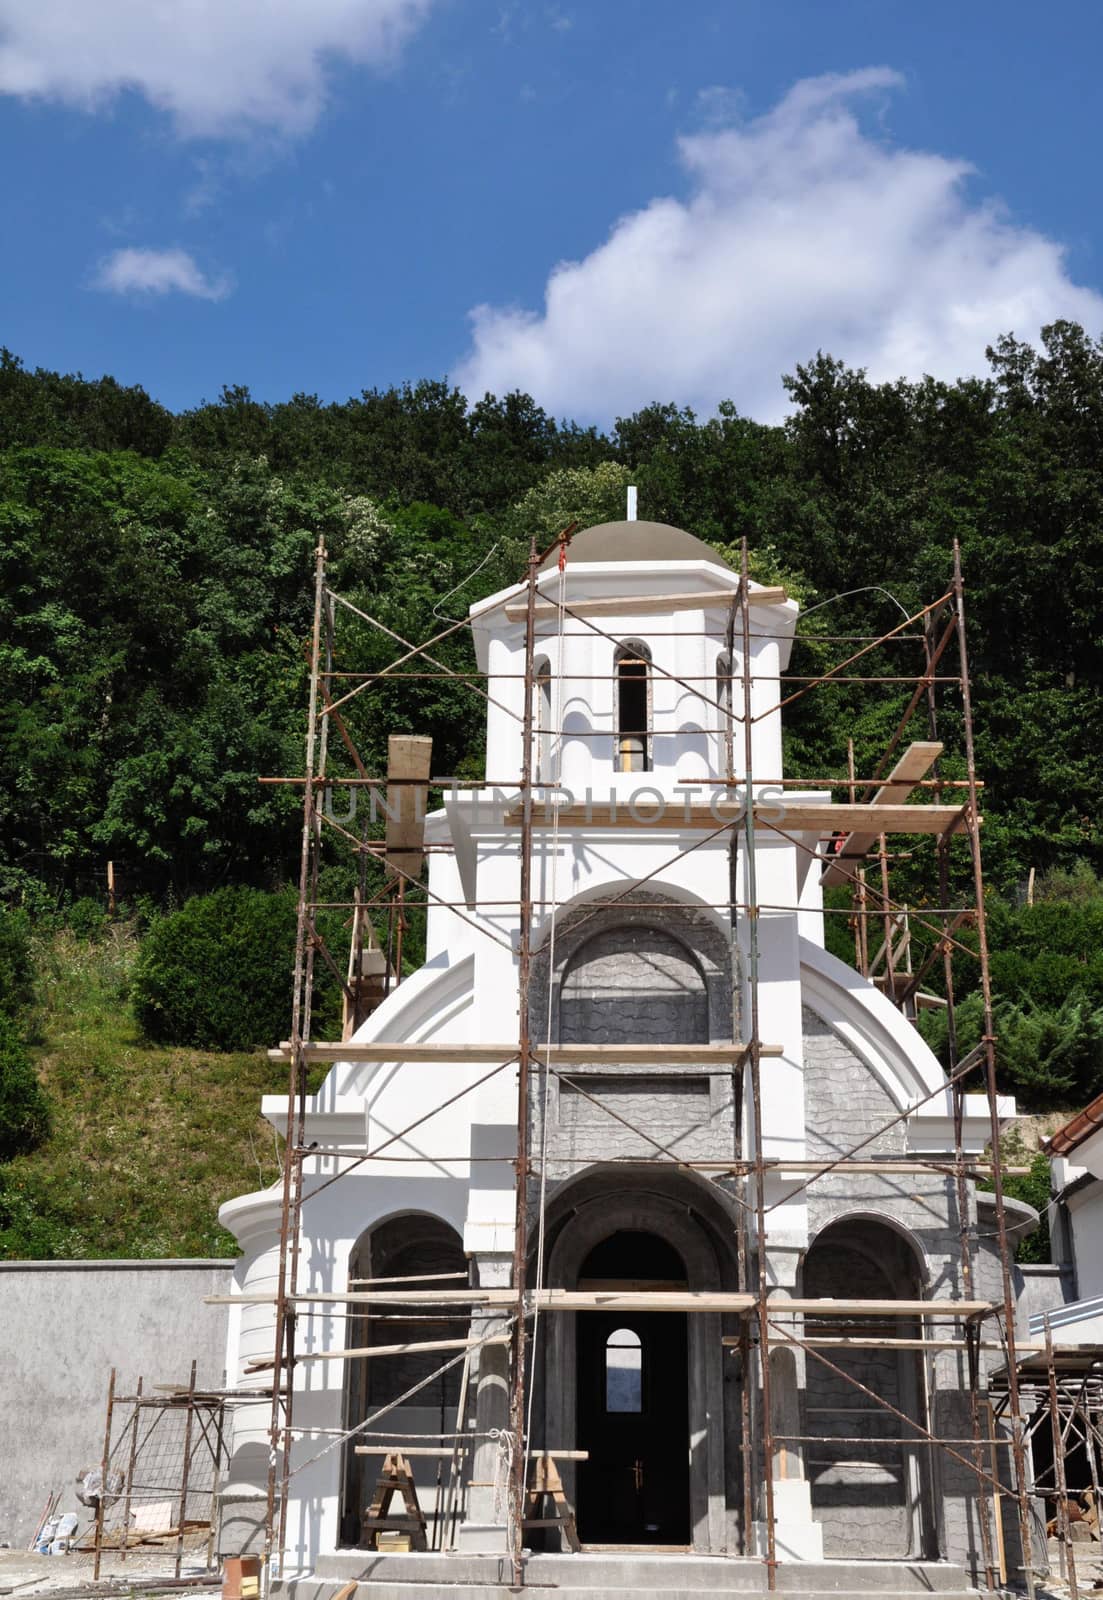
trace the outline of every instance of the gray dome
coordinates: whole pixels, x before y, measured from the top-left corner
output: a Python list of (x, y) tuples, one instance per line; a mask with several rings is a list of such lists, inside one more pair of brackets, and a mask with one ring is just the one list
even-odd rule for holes
[[(604, 562), (649, 562), (701, 560), (731, 571), (729, 566), (714, 549), (687, 531), (658, 522), (622, 520), (603, 523), (578, 532), (571, 539), (568, 554), (568, 565)], [(542, 571), (557, 565), (559, 551), (554, 547), (542, 564)]]

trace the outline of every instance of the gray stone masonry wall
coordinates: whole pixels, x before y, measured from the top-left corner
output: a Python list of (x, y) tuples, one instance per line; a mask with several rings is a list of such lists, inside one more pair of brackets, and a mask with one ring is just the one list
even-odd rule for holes
[[(825, 1435), (824, 1440), (804, 1447), (805, 1473), (811, 1484), (813, 1509), (824, 1530), (824, 1555), (832, 1557), (854, 1554), (901, 1558), (913, 1555), (916, 1542), (910, 1478), (915, 1470), (910, 1451), (881, 1441), (898, 1440), (903, 1430), (897, 1418), (845, 1379), (810, 1358), (806, 1364), (805, 1418), (808, 1432)], [(891, 1298), (901, 1287), (876, 1262), (839, 1240), (811, 1250), (805, 1268), (803, 1289), (807, 1295)], [(889, 1351), (829, 1352), (835, 1365), (899, 1409), (910, 1410), (904, 1388), (906, 1358)], [(831, 1439), (861, 1438), (861, 1444), (832, 1444)]]
[[(540, 950), (533, 961), (532, 1037), (543, 1040), (551, 1016), (550, 1038), (612, 1043), (622, 1039), (675, 1043), (689, 1038), (730, 1039), (734, 1032), (729, 942), (706, 915), (656, 898), (655, 906), (595, 913), (582, 909), (558, 926), (555, 971)], [(828, 1555), (911, 1558), (939, 1555), (977, 1570), (981, 1548), (976, 1477), (943, 1451), (922, 1444), (893, 1451), (878, 1441), (916, 1438), (906, 1423), (837, 1374), (833, 1375), (809, 1352), (801, 1364), (799, 1432), (869, 1439), (869, 1448), (827, 1444), (804, 1447), (815, 1515), (823, 1526)], [(965, 1294), (955, 1187), (952, 1178), (933, 1173), (842, 1174), (817, 1179), (808, 1189), (810, 1293), (840, 1297), (960, 1299)], [(687, 1158), (723, 1159), (736, 1153), (736, 1114), (730, 1078), (672, 1065), (647, 1070), (604, 1063), (535, 1085), (532, 1101), (532, 1147), (546, 1150), (545, 1172), (551, 1186), (577, 1177), (585, 1164), (664, 1151)], [(870, 1068), (812, 1010), (803, 1011), (808, 1156), (843, 1156), (865, 1137), (892, 1123), (861, 1152), (865, 1157), (906, 1157), (907, 1135), (893, 1099)], [(920, 1354), (871, 1350), (834, 1353), (836, 1366), (939, 1436), (960, 1441), (972, 1432), (964, 1353)], [(889, 1332), (905, 1337), (918, 1333), (918, 1324), (894, 1319)], [(976, 1250), (976, 1204), (970, 1192), (968, 1226)]]
[(74, 1481), (80, 1467), (100, 1462), (103, 1444), (107, 1387), (112, 1366), (117, 1367), (119, 1388), (130, 1394), (139, 1375), (146, 1383), (187, 1383), (192, 1358), (196, 1360), (199, 1384), (223, 1384), (228, 1308), (203, 1305), (203, 1296), (229, 1292), (234, 1262), (227, 1260), (143, 1261), (0, 1262), (0, 1324), (3, 1328), (3, 1358), (0, 1362), (0, 1538), (18, 1547), (28, 1544), (50, 1491), (62, 1490), (61, 1510), (83, 1511), (76, 1499)]
[[(730, 949), (722, 933), (706, 913), (639, 890), (632, 898), (655, 903), (595, 912), (583, 908), (562, 920), (557, 930), (555, 971), (549, 971), (546, 948), (535, 953), (530, 1014), (534, 1040), (542, 1040), (547, 1032), (550, 998), (551, 1038), (565, 1042), (612, 1044), (623, 1041), (666, 1044), (730, 1040), (733, 1036)], [(532, 1148), (544, 1150), (542, 1115), (547, 1104), (547, 1175), (552, 1183), (575, 1177), (587, 1163), (616, 1158), (653, 1158), (660, 1149), (682, 1159), (711, 1159), (735, 1154), (735, 1111), (730, 1074), (703, 1075), (688, 1068), (658, 1063), (646, 1069), (602, 1065), (572, 1069), (567, 1079), (553, 1077), (545, 1087), (537, 1076), (531, 1101)]]
[[(922, 1293), (927, 1299), (963, 1296), (960, 1237), (953, 1179), (913, 1173), (900, 1175), (833, 1175), (816, 1181), (808, 1190), (810, 1235), (813, 1239), (833, 1221), (852, 1218), (884, 1219), (918, 1250)], [(898, 1108), (867, 1066), (807, 1007), (804, 1012), (806, 1113), (809, 1157), (840, 1155), (892, 1119)], [(934, 1542), (940, 1555), (975, 1568), (981, 1550), (976, 1478), (943, 1450), (918, 1446), (914, 1453), (920, 1479), (917, 1539)], [(928, 1427), (938, 1436), (964, 1440), (972, 1435), (964, 1353), (946, 1352), (916, 1366), (918, 1421), (925, 1407)], [(831, 1544), (853, 1535), (850, 1551), (870, 1555), (884, 1554), (864, 1530), (865, 1513), (831, 1507)], [(903, 1123), (897, 1123), (860, 1153), (866, 1157), (904, 1155), (908, 1146)], [(981, 1299), (989, 1292), (989, 1282), (978, 1258), (974, 1290)], [(976, 1256), (976, 1208), (971, 1197), (969, 1223)], [(842, 1283), (834, 1293), (841, 1296), (855, 1291)], [(915, 1330), (899, 1328), (900, 1337)]]

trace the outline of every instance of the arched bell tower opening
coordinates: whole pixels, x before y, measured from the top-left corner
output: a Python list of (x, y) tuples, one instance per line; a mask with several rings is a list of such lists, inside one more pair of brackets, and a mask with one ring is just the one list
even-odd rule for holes
[(652, 769), (653, 760), (652, 737), (651, 651), (643, 641), (631, 640), (617, 647), (614, 658), (614, 674), (616, 742), (614, 768), (620, 772), (646, 772)]

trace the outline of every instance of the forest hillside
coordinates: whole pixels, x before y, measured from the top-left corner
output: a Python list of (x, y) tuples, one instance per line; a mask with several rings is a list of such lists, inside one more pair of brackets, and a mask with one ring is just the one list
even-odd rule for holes
[[(762, 426), (724, 405), (711, 419), (656, 401), (603, 432), (550, 417), (523, 393), (470, 401), (445, 381), (424, 381), (327, 404), (303, 393), (270, 405), (231, 385), (213, 402), (174, 416), (139, 388), (26, 368), (12, 352), (0, 353), (0, 1254), (40, 1255), (219, 1253), (232, 1247), (213, 1217), (217, 1201), (275, 1176), (279, 1151), (256, 1113), (260, 1092), (278, 1087), (259, 1048), (284, 1032), (298, 829), (293, 795), (256, 778), (301, 768), (313, 548), (323, 534), (338, 587), (406, 638), (420, 641), (520, 574), (529, 536), (622, 516), (627, 483), (638, 485), (641, 516), (681, 526), (724, 548), (748, 537), (756, 576), (783, 579), (807, 609), (791, 671), (813, 674), (839, 658), (834, 635), (880, 633), (947, 590), (955, 538), (963, 553), (1003, 1082), (1028, 1109), (1050, 1117), (1103, 1089), (1103, 700), (1103, 346), (1078, 325), (1051, 326), (1035, 348), (1008, 335), (989, 351), (987, 378), (877, 384), (820, 352), (786, 379), (792, 410), (783, 426)], [(844, 777), (849, 737), (860, 773), (872, 770), (909, 690), (841, 683), (794, 702), (786, 726), (788, 772)], [(435, 771), (474, 776), (481, 760), (483, 705), (475, 693), (424, 681), (378, 695), (355, 732), (376, 772), (392, 730), (432, 734)], [(954, 967), (967, 1030), (980, 1031), (975, 965), (964, 953)], [(948, 703), (940, 723), (948, 777), (962, 772), (960, 705)], [(863, 663), (870, 675), (917, 670), (887, 645)], [(359, 669), (388, 659), (366, 633), (346, 665)], [(439, 652), (458, 671), (473, 660), (461, 630)], [(929, 890), (905, 861), (899, 891), (917, 905)], [(832, 947), (847, 955), (846, 918), (832, 917)], [(114, 917), (105, 916), (107, 862), (118, 886)]]

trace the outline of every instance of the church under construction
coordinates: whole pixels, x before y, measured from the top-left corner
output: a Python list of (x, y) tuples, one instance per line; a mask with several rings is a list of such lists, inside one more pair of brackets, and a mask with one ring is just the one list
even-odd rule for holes
[[(231, 1301), (232, 1467), (223, 1497), (223, 1550), (263, 1546), (270, 1582), (318, 1600), (347, 1586), (458, 1596), (523, 1587), (962, 1595), (1032, 1581), (1035, 1552), (1016, 1346), (1014, 1240), (1031, 1218), (1003, 1193), (999, 1140), (1014, 1105), (997, 1095), (991, 1021), (976, 1051), (954, 1051), (952, 966), (963, 958), (987, 968), (963, 585), (956, 553), (942, 594), (882, 638), (823, 633), (837, 660), (819, 673), (789, 670), (801, 613), (793, 600), (684, 530), (631, 519), (566, 534), (532, 555), (523, 581), (470, 607), (476, 667), (454, 686), (486, 702), (486, 773), (463, 781), (434, 772), (428, 740), (395, 735), (386, 773), (369, 772), (355, 740), (377, 692), (413, 674), (454, 677), (434, 649), (391, 638), (393, 661), (372, 674), (341, 671), (341, 631), (378, 625), (329, 585), (319, 549), (303, 811), (302, 872), (292, 1030), (275, 1054), (288, 1064), (288, 1094), (263, 1106), (286, 1143), (283, 1183), (228, 1202), (220, 1214), (243, 1248)], [(908, 704), (873, 772), (833, 750), (807, 778), (784, 770), (785, 707), (867, 673), (870, 693), (905, 690)], [(352, 951), (330, 950), (319, 932), (321, 853), (337, 846), (377, 872), (341, 911)], [(343, 1039), (314, 1038), (310, 999), (319, 962), (338, 974), (346, 997)], [(893, 899), (889, 865), (898, 840), (931, 868), (920, 908)], [(920, 1007), (949, 1006), (950, 1064), (942, 1066), (914, 1025)], [(413, 971), (400, 946), (412, 916), (424, 914), (425, 961)], [(853, 965), (825, 949), (826, 918), (851, 931)], [(939, 711), (952, 699), (955, 762), (943, 761)]]

